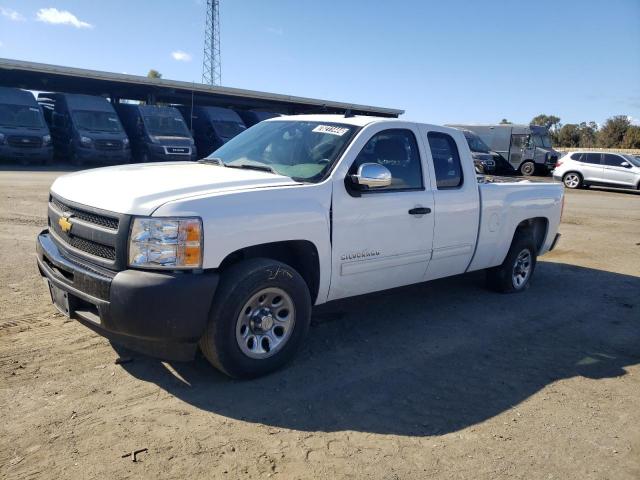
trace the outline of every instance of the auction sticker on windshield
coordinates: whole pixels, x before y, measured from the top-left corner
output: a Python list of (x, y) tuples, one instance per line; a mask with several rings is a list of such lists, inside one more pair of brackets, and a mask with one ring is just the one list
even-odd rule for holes
[(350, 128), (339, 127), (327, 125), (318, 125), (311, 131), (318, 133), (326, 133), (341, 136), (348, 132)]

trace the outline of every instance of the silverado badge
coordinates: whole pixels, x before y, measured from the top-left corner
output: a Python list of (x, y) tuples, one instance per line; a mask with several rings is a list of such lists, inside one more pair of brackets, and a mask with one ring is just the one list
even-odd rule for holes
[(68, 233), (70, 232), (72, 227), (72, 223), (70, 221), (69, 217), (61, 216), (58, 221), (58, 223), (60, 227), (63, 232)]

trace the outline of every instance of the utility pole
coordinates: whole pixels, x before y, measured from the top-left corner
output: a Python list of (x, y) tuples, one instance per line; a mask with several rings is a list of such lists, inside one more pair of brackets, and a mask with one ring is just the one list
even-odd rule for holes
[(220, 85), (221, 81), (220, 35), (219, 8), (219, 0), (207, 0), (206, 9), (206, 16), (203, 63), (202, 82), (210, 86)]

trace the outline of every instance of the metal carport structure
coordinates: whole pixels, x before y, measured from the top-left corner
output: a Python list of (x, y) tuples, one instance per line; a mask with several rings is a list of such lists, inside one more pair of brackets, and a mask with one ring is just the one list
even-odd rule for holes
[(287, 114), (316, 113), (343, 113), (349, 111), (355, 115), (370, 115), (388, 117), (398, 117), (404, 110), (355, 104), (248, 90), (164, 79), (155, 79), (141, 76), (100, 71), (0, 58), (0, 86), (15, 87), (31, 90), (97, 95), (109, 97), (114, 101), (125, 99), (145, 101), (151, 103), (191, 104), (271, 111)]

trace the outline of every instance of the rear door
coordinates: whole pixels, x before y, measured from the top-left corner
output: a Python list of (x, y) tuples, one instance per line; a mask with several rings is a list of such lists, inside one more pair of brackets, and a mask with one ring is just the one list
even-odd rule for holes
[[(388, 128), (389, 124), (375, 124), (363, 131), (361, 136), (354, 141), (334, 177), (332, 211), (332, 276), (329, 299), (341, 298), (420, 282), (423, 278), (431, 255), (434, 224), (434, 204), (429, 179), (423, 166), (424, 152), (419, 141), (420, 135), (418, 128), (410, 123), (397, 123), (398, 127)], [(361, 163), (378, 163), (384, 166), (391, 172), (393, 180), (390, 186), (363, 192), (351, 190), (347, 175), (354, 174)], [(417, 208), (425, 213), (417, 214)]]
[(603, 168), (601, 162), (602, 154), (597, 152), (588, 152), (582, 154), (579, 160), (581, 164), (579, 173), (582, 175), (584, 180), (588, 182), (603, 182)]
[(612, 184), (622, 186), (635, 187), (638, 180), (638, 175), (634, 172), (631, 164), (621, 155), (605, 153), (603, 160), (603, 181)]
[(469, 149), (461, 132), (454, 132), (436, 127), (424, 125), (420, 129), (426, 146), (428, 163), (435, 206), (434, 216), (433, 253), (424, 280), (429, 280), (459, 274), (465, 272), (472, 258), (478, 231), (480, 212), (480, 206), (478, 185)]

